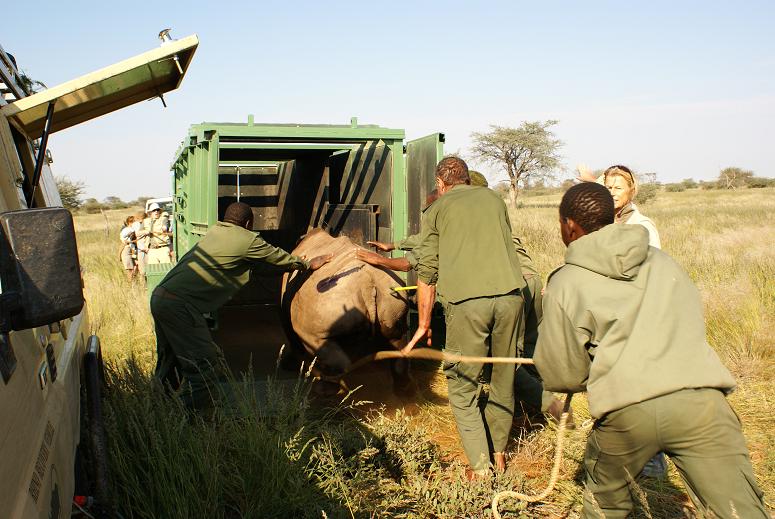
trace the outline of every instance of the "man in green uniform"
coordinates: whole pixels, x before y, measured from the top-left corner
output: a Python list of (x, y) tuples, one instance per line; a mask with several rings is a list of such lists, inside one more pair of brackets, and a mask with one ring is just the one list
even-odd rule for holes
[(217, 398), (218, 383), (225, 371), (221, 351), (213, 341), (203, 314), (215, 311), (235, 295), (238, 290), (249, 281), (251, 267), (267, 264), (288, 270), (316, 269), (330, 260), (331, 256), (319, 256), (309, 261), (286, 252), (265, 242), (260, 235), (252, 231), (253, 215), (249, 205), (237, 202), (228, 206), (223, 221), (215, 224), (200, 241), (185, 254), (159, 284), (152, 294), (151, 305), (157, 340), (157, 361), (155, 377), (163, 383), (178, 391), (185, 404), (192, 408), (206, 408)]
[[(446, 351), (450, 353), (477, 356), (512, 356), (516, 354), (517, 331), (522, 315), (523, 300), (520, 291), (525, 284), (511, 239), (511, 227), (506, 207), (502, 199), (489, 189), (467, 185), (469, 171), (464, 161), (456, 157), (447, 157), (437, 165), (436, 180), (440, 198), (428, 208), (423, 218), (418, 256), (418, 329), (404, 351), (409, 351), (421, 340), (430, 340), (431, 311), (438, 291), (446, 316)], [(493, 367), (489, 396), (483, 417), (478, 407), (478, 379), (483, 364), (461, 363), (444, 363), (449, 399), (464, 449), (470, 465), (469, 474), (483, 476), (491, 470), (491, 452), (497, 469), (505, 468), (504, 450), (507, 444), (514, 408), (514, 369), (512, 365), (497, 364)]]
[[(520, 265), (526, 284), (522, 291), (524, 301), (524, 316), (521, 322), (522, 326), (518, 329), (518, 340), (517, 355), (528, 359), (533, 357), (538, 338), (538, 331), (543, 317), (542, 304), (542, 298), (543, 284), (540, 276), (525, 248), (518, 237), (514, 234), (513, 239), (515, 250), (520, 261)], [(563, 404), (550, 392), (545, 390), (538, 373), (533, 365), (518, 365), (515, 377), (515, 393), (518, 399), (529, 408), (538, 410), (551, 416), (555, 421), (559, 421), (562, 412)], [(572, 415), (568, 420), (571, 425), (573, 420)]]
[[(523, 289), (524, 307), (522, 325), (518, 330), (518, 336), (517, 355), (521, 357), (532, 358), (534, 353), (538, 337), (538, 328), (542, 319), (542, 296), (543, 286), (541, 277), (526, 249), (517, 235), (513, 234), (512, 239), (526, 285)], [(562, 412), (563, 405), (551, 392), (545, 391), (535, 367), (531, 365), (518, 365), (515, 377), (515, 396), (529, 408), (539, 410), (543, 413), (547, 413), (558, 422)], [(471, 185), (489, 187), (487, 179), (481, 173), (469, 171)], [(572, 424), (572, 415), (568, 422)]]
[(757, 487), (739, 420), (724, 396), (735, 388), (734, 379), (707, 342), (699, 292), (683, 269), (666, 253), (649, 246), (648, 230), (638, 225), (611, 225), (614, 221), (614, 201), (605, 187), (595, 183), (582, 183), (567, 190), (560, 205), (561, 238), (568, 247), (564, 265), (551, 276), (544, 295), (543, 318), (534, 360), (547, 389), (560, 392), (587, 392), (590, 412), (596, 421), (588, 439), (584, 463), (586, 488), (583, 517), (626, 518), (633, 507), (628, 485), (655, 453), (663, 451), (673, 460), (685, 482), (690, 497), (703, 515), (721, 518), (767, 518), (761, 491)]
[[(538, 336), (538, 329), (542, 316), (541, 304), (543, 287), (541, 278), (521, 240), (516, 235), (512, 235), (513, 243), (526, 284), (522, 291), (524, 302), (524, 316), (521, 322), (522, 326), (517, 330), (517, 355), (532, 358)], [(528, 408), (547, 413), (558, 422), (562, 412), (562, 404), (551, 392), (545, 391), (537, 371), (532, 365), (518, 366), (515, 376), (515, 397), (524, 403)], [(383, 243), (375, 241), (366, 242), (379, 250), (387, 252), (397, 249), (405, 251), (405, 256), (401, 258), (388, 258), (360, 248), (356, 253), (357, 258), (373, 265), (404, 272), (417, 268), (417, 257), (414, 249), (419, 246), (420, 232), (393, 243)], [(488, 183), (485, 177), (479, 173), (469, 171), (470, 185), (488, 187)], [(439, 197), (437, 189), (428, 194), (425, 211)], [(573, 424), (571, 415), (569, 423)]]

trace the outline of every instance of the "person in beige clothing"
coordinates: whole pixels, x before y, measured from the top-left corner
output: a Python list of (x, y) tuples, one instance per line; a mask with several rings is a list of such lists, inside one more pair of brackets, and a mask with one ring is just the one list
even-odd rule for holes
[(577, 174), (576, 179), (581, 182), (594, 182), (605, 186), (611, 193), (614, 199), (616, 214), (616, 223), (639, 224), (645, 227), (649, 233), (649, 245), (661, 249), (661, 243), (655, 223), (639, 211), (633, 201), (637, 193), (637, 181), (634, 174), (626, 165), (615, 165), (606, 169), (603, 174), (598, 174), (583, 164), (576, 165)]
[(146, 265), (151, 264), (172, 263), (172, 234), (170, 226), (169, 218), (162, 215), (161, 208), (158, 203), (152, 203), (149, 208), (149, 217), (144, 220), (143, 227), (147, 234), (148, 251), (146, 255)]
[(649, 245), (657, 248), (661, 248), (660, 238), (656, 227), (653, 221), (641, 213), (633, 201), (637, 193), (637, 182), (633, 173), (627, 166), (615, 165), (606, 169), (604, 173), (604, 184), (611, 194), (614, 200), (616, 214), (615, 223), (640, 224), (649, 231)]

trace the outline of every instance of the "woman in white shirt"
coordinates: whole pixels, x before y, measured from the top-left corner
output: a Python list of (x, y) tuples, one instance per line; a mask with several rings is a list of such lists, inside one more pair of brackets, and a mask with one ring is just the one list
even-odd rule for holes
[(645, 227), (649, 233), (649, 245), (657, 248), (661, 248), (660, 238), (654, 222), (640, 212), (633, 201), (637, 192), (637, 183), (633, 173), (628, 167), (621, 165), (614, 165), (604, 171), (604, 183), (611, 193), (614, 200), (616, 214), (615, 223), (639, 224)]

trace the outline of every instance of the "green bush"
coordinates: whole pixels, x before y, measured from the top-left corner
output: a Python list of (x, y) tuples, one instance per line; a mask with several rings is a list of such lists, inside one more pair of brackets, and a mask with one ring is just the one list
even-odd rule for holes
[(665, 187), (665, 191), (670, 192), (681, 192), (685, 191), (686, 187), (683, 183), (672, 183), (670, 184), (666, 184)]
[(98, 213), (102, 210), (108, 208), (104, 204), (100, 202), (93, 198), (89, 198), (81, 205), (81, 209), (82, 209), (88, 214), (93, 214)]
[(757, 177), (752, 177), (748, 182), (748, 188), (758, 188), (775, 187), (775, 179), (771, 178)]
[(639, 205), (643, 205), (656, 198), (659, 188), (659, 186), (655, 183), (648, 183), (638, 186), (638, 191), (634, 200), (635, 203)]

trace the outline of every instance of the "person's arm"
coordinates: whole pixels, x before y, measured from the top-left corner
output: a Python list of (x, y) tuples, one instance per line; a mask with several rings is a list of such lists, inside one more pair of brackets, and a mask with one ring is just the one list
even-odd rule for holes
[(416, 269), (418, 276), (417, 300), (418, 304), (418, 328), (411, 340), (402, 351), (408, 354), (422, 339), (427, 339), (427, 345), (431, 346), (431, 333), (430, 329), (432, 309), (436, 298), (436, 289), (435, 285), (438, 278), (438, 257), (439, 235), (435, 220), (436, 213), (431, 212), (423, 219), (420, 242), (414, 250), (418, 255)]
[(538, 272), (534, 266), (532, 260), (521, 241), (512, 230), (512, 241), (519, 261), (523, 276), (527, 277), (531, 275), (538, 275)]
[(416, 248), (420, 244), (421, 236), (421, 232), (413, 235), (408, 236), (401, 240), (395, 243), (395, 248), (405, 251), (410, 251)]
[(388, 258), (367, 250), (360, 248), (356, 250), (356, 258), (371, 265), (383, 267), (391, 270), (407, 272), (411, 269), (410, 262), (405, 258)]
[(310, 262), (303, 258), (291, 254), (280, 248), (267, 243), (260, 235), (256, 235), (254, 240), (247, 252), (245, 257), (252, 262), (257, 264), (266, 263), (287, 270), (307, 270), (311, 267)]
[(547, 290), (543, 304), (543, 319), (539, 328), (538, 340), (534, 356), (535, 365), (543, 381), (545, 390), (568, 393), (585, 391), (591, 365), (591, 359), (588, 349), (589, 335), (582, 330), (576, 327), (558, 301), (551, 295), (551, 290)]
[(436, 297), (435, 285), (428, 285), (419, 279), (417, 291), (418, 317), (418, 327), (410, 342), (402, 349), (402, 353), (409, 353), (421, 340), (425, 340), (428, 347), (432, 346), (431, 327), (431, 321), (432, 311)]
[(396, 244), (391, 243), (387, 243), (376, 241), (367, 241), (367, 244), (374, 247), (378, 250), (386, 252), (390, 252), (396, 248)]

